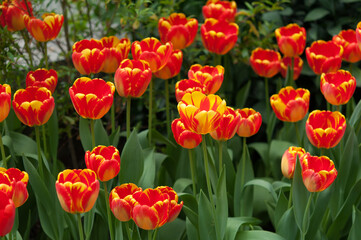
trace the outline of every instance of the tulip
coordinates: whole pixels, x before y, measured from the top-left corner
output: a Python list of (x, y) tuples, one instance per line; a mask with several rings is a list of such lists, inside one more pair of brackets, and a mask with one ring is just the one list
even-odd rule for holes
[(109, 180), (114, 178), (120, 171), (120, 155), (118, 149), (112, 146), (104, 146), (100, 145), (96, 147), (91, 151), (86, 151), (85, 156), (85, 161), (87, 168), (93, 170), (96, 174), (98, 179), (103, 182), (109, 181)]
[(262, 117), (260, 113), (251, 108), (245, 108), (243, 109), (237, 109), (236, 112), (240, 117), (240, 121), (237, 130), (237, 134), (241, 137), (249, 137), (255, 135), (259, 130), (262, 123)]
[(203, 92), (206, 94), (213, 94), (217, 92), (221, 86), (223, 81), (224, 75), (224, 68), (220, 65), (215, 66), (217, 67), (207, 66), (202, 66), (199, 64), (193, 64), (188, 72), (188, 78), (192, 80), (194, 80), (202, 84), (203, 86)]
[(183, 205), (183, 201), (180, 201), (182, 202), (178, 204), (178, 196), (176, 192), (170, 187), (166, 186), (162, 186), (155, 188), (158, 189), (163, 193), (164, 193), (168, 194), (170, 202), (170, 206), (168, 219), (167, 221), (168, 223), (174, 221), (177, 217), (179, 214), (181, 210)]
[(326, 156), (322, 156), (318, 157), (316, 156), (311, 156), (308, 152), (302, 156), (301, 160), (302, 174), (303, 181), (305, 186), (309, 192), (320, 192), (324, 190), (330, 186), (333, 182), (337, 176), (337, 171), (332, 160), (331, 160)]
[(59, 15), (54, 13), (46, 13), (42, 15), (42, 20), (38, 19), (34, 17), (29, 17), (28, 15), (24, 15), (24, 19), (25, 25), (30, 34), (38, 41), (41, 42), (46, 42), (52, 40), (54, 40), (58, 35), (61, 29), (64, 19), (63, 15)]
[[(303, 66), (303, 60), (299, 57), (294, 57), (294, 61), (293, 76), (293, 80), (297, 80), (302, 70)], [(280, 71), (283, 78), (286, 78), (287, 71), (289, 66), (291, 66), (292, 62), (292, 59), (289, 57), (283, 57), (280, 63)]]
[(72, 59), (74, 66), (80, 74), (84, 75), (88, 75), (94, 73), (99, 73), (104, 68), (106, 57), (105, 52), (101, 51), (104, 49), (102, 42), (94, 39), (88, 40), (85, 39), (75, 43), (72, 48), (73, 52), (72, 55)]
[(212, 18), (208, 18), (205, 22), (201, 27), (201, 35), (203, 44), (208, 51), (215, 53), (219, 55), (223, 55), (229, 52), (233, 48), (237, 41), (238, 37), (238, 32), (239, 28), (236, 23), (230, 23), (223, 20), (219, 20)]
[[(29, 178), (27, 173), (18, 169), (14, 168), (7, 169), (3, 168), (0, 168), (0, 175), (2, 175), (0, 178), (0, 187), (1, 185), (0, 190), (1, 191), (2, 191), (4, 187), (5, 191), (10, 195), (8, 195), (12, 200), (16, 209), (25, 203), (28, 197), (27, 185), (28, 183)], [(4, 185), (8, 185), (7, 187)]]
[(169, 211), (171, 204), (169, 195), (166, 193), (162, 193), (160, 189), (152, 189), (148, 188), (147, 190), (141, 191), (136, 192), (132, 194), (134, 207), (133, 208), (132, 217), (134, 221), (138, 227), (146, 230), (150, 230), (155, 229), (164, 225), (168, 221), (169, 215)]
[(357, 62), (361, 60), (361, 51), (357, 43), (356, 34), (355, 30), (351, 29), (347, 29), (349, 30), (343, 30), (337, 35), (333, 36), (332, 41), (337, 44), (342, 46), (344, 51), (342, 57), (343, 60), (348, 62), (353, 63)]
[(102, 50), (103, 55), (104, 53), (105, 59), (104, 64), (102, 70), (100, 71), (107, 73), (114, 73), (117, 69), (120, 64), (123, 60), (128, 58), (128, 56), (130, 49), (131, 44), (129, 39), (127, 38), (118, 39), (117, 37), (113, 36), (109, 37), (103, 37), (100, 41), (102, 44), (104, 48)]
[(27, 76), (26, 77), (26, 87), (31, 86), (45, 87), (46, 88), (51, 91), (52, 95), (54, 93), (58, 80), (58, 76), (56, 71), (52, 69), (48, 70), (43, 68), (36, 69), (38, 70), (28, 72)]
[(238, 129), (240, 121), (240, 115), (235, 112), (233, 108), (229, 107), (227, 107), (222, 116), (219, 125), (214, 131), (210, 132), (211, 137), (216, 140), (226, 141), (230, 139), (234, 136)]
[(356, 79), (352, 76), (350, 72), (343, 70), (338, 70), (337, 72), (329, 73), (323, 73), (321, 76), (321, 81), (320, 85), (321, 91), (324, 96), (329, 103), (333, 105), (342, 105), (347, 103), (351, 98), (356, 88)]
[(322, 73), (333, 72), (337, 71), (341, 67), (343, 51), (343, 47), (334, 43), (335, 42), (329, 41), (328, 42), (321, 40), (319, 40), (312, 43), (311, 46), (306, 48), (306, 55), (307, 61), (309, 65), (314, 72), (319, 75)]
[(14, 223), (15, 217), (15, 207), (13, 202), (10, 197), (9, 199), (7, 196), (5, 192), (0, 191), (0, 236), (2, 237), (9, 233), (12, 229)]
[(10, 1), (3, 1), (1, 5), (0, 6), (0, 24), (3, 28), (7, 25), (7, 30), (11, 31), (16, 31), (23, 30), (25, 27), (23, 16), (26, 15), (30, 14), (32, 17), (33, 13), (32, 5), (30, 1), (18, 0), (14, 0)]
[(142, 96), (147, 88), (150, 82), (152, 77), (152, 73), (149, 65), (147, 61), (141, 60), (134, 60), (124, 59), (121, 63), (115, 74), (114, 79), (115, 87), (119, 95), (123, 97), (135, 97), (137, 98)]
[(250, 63), (252, 68), (255, 72), (258, 75), (262, 77), (269, 78), (273, 77), (275, 75), (280, 71), (280, 67), (281, 57), (279, 53), (275, 51), (268, 49), (257, 48), (252, 51), (250, 59)]
[(186, 93), (178, 104), (177, 108), (181, 118), (186, 128), (196, 133), (201, 134), (206, 134), (211, 132), (217, 128), (219, 124), (222, 115), (226, 109), (226, 102), (216, 95), (211, 94), (207, 96), (200, 92), (193, 92), (191, 93)]
[(223, 20), (231, 22), (234, 22), (235, 17), (237, 10), (237, 5), (235, 1), (230, 1), (212, 0), (208, 0), (205, 6), (202, 7), (202, 12), (205, 19), (210, 18), (214, 18), (218, 20)]
[(198, 146), (202, 141), (202, 135), (193, 132), (187, 129), (184, 124), (180, 118), (173, 120), (171, 126), (174, 137), (174, 138), (178, 144), (184, 148), (191, 149), (192, 149)]
[(280, 51), (287, 57), (295, 57), (301, 55), (304, 50), (306, 42), (306, 29), (294, 23), (292, 23), (280, 28), (275, 29), (275, 34)]
[(158, 39), (151, 37), (153, 38), (146, 38), (141, 41), (136, 41), (132, 43), (131, 49), (132, 55), (135, 60), (144, 60), (148, 62), (153, 73), (158, 71), (166, 65), (170, 56), (171, 56), (173, 49), (172, 43), (168, 42), (163, 45), (161, 43)]
[(85, 77), (77, 78), (72, 87), (69, 88), (69, 93), (74, 107), (77, 112), (80, 116), (84, 118), (95, 119), (99, 119), (103, 117), (109, 110), (113, 102), (113, 97), (115, 89), (114, 84), (110, 82), (106, 82), (101, 79), (92, 79)]
[(191, 93), (197, 91), (204, 93), (202, 84), (194, 80), (186, 79), (178, 81), (175, 85), (175, 93), (177, 102), (181, 101), (182, 97), (187, 93)]
[(24, 89), (20, 89), (15, 92), (12, 104), (15, 113), (20, 121), (24, 124), (30, 127), (34, 126), (39, 126), (47, 123), (51, 116), (53, 112), (55, 106), (54, 99), (51, 95), (50, 91), (44, 87), (31, 86)]
[(165, 80), (167, 80), (174, 77), (180, 73), (181, 68), (183, 60), (183, 54), (181, 50), (174, 50), (170, 57), (169, 58), (165, 66), (158, 71), (153, 74), (158, 78)]
[(358, 23), (355, 31), (356, 35), (356, 40), (360, 50), (361, 50), (361, 21), (359, 22)]
[(300, 159), (306, 152), (304, 148), (291, 146), (285, 151), (282, 157), (281, 164), (281, 169), (284, 176), (285, 177), (289, 179), (292, 179), (293, 177), (297, 158)]
[(281, 89), (278, 94), (271, 95), (270, 101), (272, 108), (275, 113), (277, 118), (282, 121), (289, 122), (297, 122), (303, 119), (308, 112), (309, 106), (310, 92), (306, 89), (301, 88), (295, 89), (290, 86)]
[(308, 119), (307, 119), (305, 128), (307, 136), (312, 145), (316, 146), (318, 148), (325, 148), (327, 149), (335, 147), (340, 141), (342, 138), (346, 129), (346, 121), (344, 116), (340, 112), (336, 111), (335, 112), (327, 111), (314, 110), (314, 111), (310, 113)]
[(3, 122), (7, 117), (10, 111), (11, 105), (11, 89), (10, 85), (6, 84), (1, 85), (0, 83), (0, 122)]
[(193, 18), (188, 18), (182, 13), (173, 13), (167, 18), (163, 17), (159, 19), (158, 25), (158, 29), (160, 37), (161, 42), (164, 44), (168, 42), (172, 43), (174, 49), (183, 49), (187, 47), (192, 44), (194, 40), (198, 30), (198, 23), (197, 19)]
[(58, 174), (57, 180), (55, 184), (56, 189), (58, 198), (62, 207), (66, 212), (73, 213), (82, 213), (90, 211), (94, 205), (97, 199), (99, 191), (99, 181), (97, 180), (96, 173), (89, 169), (78, 169), (74, 170), (66, 169)]
[(110, 209), (111, 209), (115, 217), (120, 221), (121, 221), (125, 222), (130, 220), (131, 218), (133, 209), (132, 196), (135, 192), (141, 192), (142, 190), (141, 188), (132, 183), (126, 183), (128, 184), (123, 184), (114, 188), (111, 192), (109, 196)]

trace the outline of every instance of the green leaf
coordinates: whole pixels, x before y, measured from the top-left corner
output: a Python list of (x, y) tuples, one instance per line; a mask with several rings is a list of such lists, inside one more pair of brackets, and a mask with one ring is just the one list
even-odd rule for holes
[(170, 239), (175, 240), (182, 239), (183, 234), (185, 230), (185, 225), (186, 225), (185, 221), (178, 218), (171, 222), (166, 224), (158, 230), (159, 239)]
[(181, 193), (177, 195), (180, 197), (180, 198), (184, 203), (182, 210), (184, 211), (187, 217), (192, 224), (197, 228), (198, 228), (198, 205), (197, 201), (193, 195), (189, 194), (183, 194)]
[(227, 224), (228, 212), (227, 187), (226, 189), (226, 172), (225, 168), (223, 168), (220, 175), (217, 185), (216, 192), (216, 198), (217, 196), (216, 203), (216, 214), (215, 218), (217, 222), (218, 232), (217, 230), (220, 239), (223, 239), (225, 234)]
[(271, 167), (272, 172), (274, 176), (276, 176), (279, 180), (282, 176), (281, 167), (281, 160), (284, 153), (290, 146), (294, 145), (293, 143), (285, 141), (276, 140), (272, 140), (270, 145), (269, 152), (269, 160)]
[(141, 147), (138, 139), (136, 130), (133, 131), (126, 142), (121, 155), (121, 169), (119, 175), (120, 180), (120, 184), (129, 182), (133, 183), (138, 184), (139, 181), (143, 173), (144, 167), (144, 158), (143, 151)]
[(361, 214), (360, 210), (359, 210), (355, 207), (353, 207), (353, 223), (351, 229), (349, 233), (348, 240), (357, 240), (360, 238), (361, 234), (361, 227), (360, 229), (361, 223)]
[(273, 188), (271, 183), (262, 179), (253, 179), (255, 180), (248, 181), (245, 185), (245, 187), (250, 186), (258, 186), (263, 188), (267, 190), (271, 195), (275, 203), (277, 200), (277, 196)]
[(186, 228), (187, 236), (188, 240), (199, 240), (199, 235), (197, 229), (193, 224), (187, 217), (186, 220)]
[(80, 117), (79, 122), (79, 131), (81, 143), (83, 147), (84, 151), (84, 152), (89, 150), (90, 152), (92, 149), (92, 136), (91, 136), (89, 120), (84, 118)]
[(270, 166), (268, 158), (269, 154), (269, 147), (270, 147), (268, 143), (262, 142), (256, 142), (248, 145), (250, 149), (254, 149), (260, 156), (265, 166)]
[(156, 172), (155, 159), (154, 152), (154, 148), (152, 149), (147, 148), (149, 149), (143, 149), (144, 163), (144, 171), (139, 181), (139, 186), (143, 188), (144, 189), (149, 188), (153, 188), (154, 186), (154, 181)]
[(262, 239), (273, 240), (286, 240), (286, 239), (279, 235), (272, 232), (265, 231), (261, 230), (256, 230), (252, 231), (241, 231), (237, 234), (235, 239), (238, 240), (258, 240)]
[(109, 137), (109, 141), (110, 141), (112, 146), (117, 147), (119, 143), (120, 137), (120, 127), (118, 126), (115, 132), (110, 135)]
[(198, 210), (199, 212), (198, 219), (199, 231), (200, 239), (203, 240), (212, 240), (216, 239), (215, 222), (214, 216), (212, 212), (212, 208), (211, 204), (203, 192), (202, 190), (200, 193)]
[(314, 21), (321, 19), (330, 13), (329, 11), (323, 8), (314, 8), (306, 15), (304, 20), (305, 22)]
[(96, 146), (100, 145), (109, 146), (110, 144), (108, 136), (106, 130), (105, 130), (103, 125), (101, 119), (96, 119), (98, 120), (95, 120), (94, 128), (95, 140), (95, 144)]
[(84, 233), (86, 237), (86, 239), (88, 239), (90, 238), (94, 223), (95, 215), (96, 208), (94, 206), (90, 211), (83, 214), (84, 216)]
[(261, 221), (259, 219), (251, 217), (229, 217), (227, 221), (227, 226), (226, 231), (225, 240), (231, 240), (235, 239), (237, 233), (239, 229), (242, 225), (256, 225), (261, 223)]
[(188, 178), (180, 178), (178, 179), (177, 179), (173, 186), (174, 191), (178, 193), (184, 192), (184, 191), (188, 186), (192, 185), (192, 180)]
[(297, 239), (297, 231), (298, 233), (297, 223), (296, 225), (293, 209), (293, 207), (292, 207), (286, 211), (281, 218), (276, 226), (276, 233), (282, 236), (286, 239)]
[(277, 226), (280, 220), (284, 214), (288, 209), (288, 200), (285, 195), (283, 191), (281, 191), (276, 205), (274, 217), (274, 225)]
[(58, 118), (57, 115), (56, 106), (54, 109), (54, 111), (47, 124), (48, 128), (49, 144), (50, 151), (51, 157), (53, 160), (57, 159), (58, 148), (59, 138)]
[(356, 123), (360, 120), (361, 116), (361, 101), (359, 101), (351, 115), (349, 122), (350, 125), (355, 128)]
[(250, 89), (252, 81), (250, 79), (238, 92), (236, 96), (236, 105), (239, 109), (240, 108), (244, 107), (249, 94)]

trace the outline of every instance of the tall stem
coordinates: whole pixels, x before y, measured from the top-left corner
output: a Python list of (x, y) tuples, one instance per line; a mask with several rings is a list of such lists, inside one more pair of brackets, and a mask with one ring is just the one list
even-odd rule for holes
[(153, 233), (153, 240), (156, 240), (156, 238), (159, 228), (156, 228)]
[(25, 46), (25, 48), (29, 56), (30, 68), (33, 68), (33, 63), (31, 50), (29, 46), (29, 41), (28, 37), (27, 32), (24, 31), (20, 31), (22, 36), (24, 40)]
[(84, 240), (84, 235), (83, 228), (82, 224), (81, 217), (80, 213), (77, 213), (78, 225), (79, 234), (79, 238), (80, 240)]
[(152, 240), (152, 231), (154, 230), (148, 230), (148, 240)]
[(125, 226), (128, 238), (130, 240), (132, 239), (132, 236), (130, 230), (129, 221), (127, 221), (126, 223), (125, 221)]
[(127, 100), (126, 118), (126, 123), (127, 139), (128, 139), (130, 135), (130, 123), (131, 107), (131, 97), (128, 97)]
[(47, 42), (44, 42), (44, 54), (45, 64), (45, 68), (48, 69), (48, 53), (47, 46)]
[(213, 209), (214, 207), (214, 203), (212, 191), (210, 180), (209, 173), (209, 166), (208, 168), (209, 162), (207, 150), (206, 141), (205, 137), (203, 137), (202, 144), (202, 148), (204, 157), (204, 161), (206, 176), (206, 180), (208, 192), (210, 200), (212, 207)]
[(266, 112), (266, 117), (268, 120), (270, 115), (269, 112), (270, 112), (269, 105), (269, 89), (268, 78), (265, 78), (265, 96)]
[(169, 91), (169, 80), (167, 80), (169, 79), (165, 80), (165, 94), (166, 102), (165, 100), (166, 104), (166, 121), (167, 127), (166, 125), (167, 133), (168, 138), (170, 135), (170, 108)]
[(94, 119), (90, 119), (90, 127), (92, 139), (92, 149), (96, 148), (95, 147), (95, 140), (94, 125)]
[(92, 38), (93, 36), (92, 26), (90, 14), (90, 7), (88, 1), (89, 0), (85, 0), (85, 2), (87, 10), (87, 18), (89, 26), (90, 37)]
[(35, 126), (36, 139), (37, 145), (38, 162), (38, 166), (40, 175), (42, 177), (44, 176), (43, 171), (43, 164), (41, 156), (40, 138), (40, 133), (39, 126)]
[(193, 151), (192, 149), (188, 149), (188, 153), (190, 162), (191, 173), (193, 186), (193, 195), (196, 196), (196, 174), (195, 163), (193, 157)]
[(8, 168), (7, 167), (5, 152), (4, 146), (3, 144), (1, 130), (0, 133), (0, 144), (2, 159), (3, 164), (4, 168)]
[(223, 156), (223, 141), (221, 140), (219, 141), (218, 142), (218, 146), (219, 152), (218, 150), (219, 156), (219, 177), (221, 174), (222, 169), (223, 165), (222, 167), (223, 164), (222, 162)]
[(149, 106), (148, 123), (148, 136), (149, 144), (151, 147), (152, 137), (152, 114), (153, 96), (153, 79), (151, 79), (149, 86)]
[(300, 147), (303, 147), (303, 143), (301, 138), (300, 135), (298, 127), (298, 122), (296, 122), (294, 123), (297, 139), (298, 143)]
[(112, 221), (111, 217), (109, 201), (109, 196), (108, 194), (106, 182), (103, 182), (104, 190), (105, 193), (104, 193), (106, 205), (107, 211), (108, 222), (110, 235), (110, 239), (113, 240), (114, 238), (114, 234)]
[(242, 159), (242, 167), (241, 184), (241, 189), (243, 189), (245, 180), (245, 174), (246, 158), (246, 148), (247, 150), (246, 145), (247, 147), (246, 142), (246, 137), (243, 137), (243, 142)]
[(293, 194), (292, 196), (293, 186), (293, 181), (291, 181), (290, 193), (289, 194), (288, 209), (291, 208), (292, 202), (292, 198)]
[(305, 209), (302, 223), (302, 230), (301, 239), (304, 240), (307, 232), (308, 224), (309, 209), (312, 201), (313, 193), (314, 192), (311, 192)]
[[(46, 128), (44, 123), (42, 126), (42, 131), (43, 145), (43, 149), (45, 154), (47, 154), (47, 149), (46, 138)], [(49, 157), (47, 155), (45, 156)]]

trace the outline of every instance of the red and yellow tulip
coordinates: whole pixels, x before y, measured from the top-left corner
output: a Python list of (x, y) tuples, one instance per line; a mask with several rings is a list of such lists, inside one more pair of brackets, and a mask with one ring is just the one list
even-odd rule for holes
[(280, 67), (281, 57), (279, 53), (273, 50), (260, 48), (257, 48), (252, 51), (250, 59), (250, 64), (252, 68), (256, 74), (262, 77), (270, 78), (279, 73), (280, 69)]
[(118, 149), (113, 146), (104, 146), (100, 145), (96, 147), (91, 151), (86, 151), (85, 156), (85, 161), (87, 168), (93, 170), (96, 174), (98, 179), (103, 182), (109, 181), (109, 180), (114, 178), (120, 171), (120, 162), (121, 164), (120, 155)]
[(183, 206), (183, 202), (182, 200), (179, 204), (178, 201), (178, 197), (177, 193), (173, 190), (173, 188), (166, 186), (162, 186), (155, 188), (158, 189), (163, 193), (164, 193), (168, 194), (170, 203), (170, 206), (167, 223), (171, 222), (175, 220), (179, 214)]
[(107, 73), (114, 73), (117, 69), (120, 64), (123, 60), (128, 58), (128, 56), (130, 49), (131, 43), (129, 39), (127, 38), (118, 39), (116, 36), (111, 36), (109, 37), (104, 37), (99, 41), (102, 43), (103, 47), (102, 51), (105, 57), (104, 63), (103, 67), (101, 71)]
[(217, 65), (216, 67), (205, 65), (207, 66), (203, 66), (199, 64), (195, 64), (190, 67), (190, 68), (188, 72), (188, 78), (192, 80), (196, 81), (202, 84), (203, 88), (203, 92), (206, 94), (213, 94), (217, 92), (221, 86), (224, 78), (224, 69), (221, 65)]
[(237, 130), (237, 134), (241, 137), (250, 137), (256, 134), (259, 130), (262, 123), (262, 117), (260, 113), (251, 108), (244, 108), (242, 109), (236, 109), (236, 113), (241, 116), (240, 117), (240, 121)]
[(342, 138), (346, 129), (346, 121), (344, 116), (339, 111), (334, 111), (336, 112), (315, 110), (309, 114), (309, 116), (306, 122), (305, 128), (307, 136), (312, 145), (316, 146), (318, 148), (325, 148), (327, 149), (335, 147), (340, 141)]
[(192, 149), (198, 146), (202, 141), (202, 135), (193, 132), (187, 129), (184, 125), (184, 124), (180, 118), (173, 120), (171, 127), (174, 137), (174, 138), (178, 144), (184, 148), (191, 149)]
[(25, 25), (30, 34), (38, 41), (41, 42), (45, 42), (53, 40), (57, 37), (60, 31), (63, 24), (64, 19), (63, 15), (59, 15), (54, 13), (46, 13), (41, 16), (43, 20), (35, 18), (36, 17), (29, 17), (28, 15), (24, 15), (24, 19)]
[(271, 106), (276, 115), (279, 120), (287, 122), (296, 122), (302, 120), (308, 112), (309, 106), (310, 92), (306, 89), (301, 88), (295, 89), (291, 86), (287, 86), (287, 87), (280, 89), (279, 93), (271, 96), (270, 101)]
[(158, 71), (153, 74), (158, 78), (165, 80), (172, 78), (179, 74), (180, 72), (183, 60), (183, 54), (181, 50), (174, 50), (170, 57), (169, 58), (165, 66)]
[(349, 29), (347, 30), (343, 30), (337, 35), (333, 36), (332, 41), (337, 44), (342, 46), (344, 51), (343, 52), (342, 58), (344, 61), (353, 63), (357, 62), (361, 60), (361, 51), (358, 45), (356, 37), (356, 33), (354, 29)]
[(283, 176), (289, 179), (292, 179), (293, 177), (297, 158), (300, 159), (306, 152), (304, 148), (292, 146), (288, 148), (284, 153), (281, 160), (281, 168)]
[(223, 20), (231, 22), (234, 22), (236, 13), (237, 11), (237, 5), (235, 1), (231, 1), (213, 0), (208, 0), (206, 4), (202, 8), (202, 12), (205, 19), (210, 18), (214, 18), (218, 20)]
[(151, 80), (152, 76), (152, 72), (149, 65), (147, 61), (141, 60), (134, 60), (124, 59), (121, 63), (115, 74), (114, 79), (115, 87), (118, 93), (122, 97), (135, 97), (137, 98), (142, 96), (146, 90)]
[(0, 83), (0, 122), (4, 121), (7, 117), (10, 111), (11, 105), (11, 89), (10, 85), (6, 84), (1, 85)]
[[(29, 178), (28, 174), (24, 171), (22, 171), (16, 168), (4, 169), (6, 168), (0, 168), (0, 175), (2, 175), (0, 178), (0, 191), (4, 190), (10, 195), (8, 195), (12, 200), (14, 204), (15, 208), (17, 208), (24, 204), (28, 198), (27, 183), (28, 185)], [(6, 184), (8, 184), (7, 188)]]
[(302, 54), (304, 50), (306, 42), (306, 32), (305, 28), (301, 27), (298, 24), (292, 23), (286, 26), (278, 28), (275, 30), (275, 34), (280, 51), (287, 57), (294, 57), (298, 56)]
[(230, 139), (234, 136), (238, 129), (241, 117), (240, 115), (235, 112), (233, 108), (229, 107), (227, 107), (223, 114), (222, 114), (220, 122), (218, 126), (214, 131), (210, 132), (211, 137), (216, 140), (226, 141)]
[(14, 223), (15, 217), (15, 207), (13, 202), (10, 197), (9, 199), (6, 194), (0, 190), (0, 237), (2, 237), (9, 233), (12, 229)]
[(62, 207), (66, 212), (73, 213), (82, 213), (90, 211), (94, 205), (97, 199), (99, 191), (99, 182), (95, 172), (89, 169), (78, 169), (74, 170), (66, 169), (58, 174), (58, 178), (55, 184), (58, 198)]
[(9, 31), (17, 31), (25, 29), (25, 25), (23, 17), (25, 15), (29, 15), (29, 10), (31, 16), (33, 15), (33, 11), (31, 2), (30, 1), (18, 0), (12, 0), (8, 1), (3, 1), (1, 5), (0, 6), (0, 24), (4, 29), (5, 25)]
[(175, 93), (177, 102), (181, 101), (182, 97), (187, 93), (191, 93), (197, 91), (204, 93), (203, 89), (204, 89), (202, 84), (199, 82), (194, 80), (188, 79), (184, 79), (179, 81), (175, 84)]
[(301, 160), (302, 174), (303, 181), (305, 186), (309, 192), (319, 192), (324, 190), (330, 186), (336, 178), (338, 173), (334, 165), (333, 161), (326, 156), (311, 156), (308, 152), (302, 156)]
[(56, 71), (52, 69), (48, 70), (44, 68), (40, 68), (36, 70), (28, 72), (28, 73), (26, 77), (26, 87), (31, 86), (45, 87), (46, 88), (51, 91), (52, 95), (54, 93), (58, 80), (58, 76)]
[(235, 45), (237, 41), (238, 37), (238, 32), (239, 28), (236, 23), (230, 23), (223, 20), (218, 20), (214, 18), (208, 18), (205, 22), (201, 27), (201, 35), (203, 44), (208, 51), (221, 55), (228, 53)]
[(164, 44), (168, 42), (172, 43), (174, 49), (183, 49), (187, 47), (192, 44), (194, 40), (198, 30), (198, 23), (197, 19), (193, 18), (188, 18), (182, 13), (173, 13), (167, 18), (163, 17), (159, 19), (158, 25), (158, 29), (160, 37), (161, 42)]
[[(294, 56), (294, 61), (293, 76), (293, 80), (297, 80), (302, 70), (303, 66), (303, 59), (297, 56), (295, 58)], [(289, 66), (291, 66), (292, 62), (292, 59), (289, 57), (283, 57), (280, 63), (280, 71), (283, 78), (286, 78), (287, 71)]]
[(85, 77), (77, 78), (72, 87), (69, 88), (69, 93), (74, 107), (77, 112), (80, 116), (84, 118), (95, 119), (99, 119), (103, 117), (109, 110), (113, 102), (113, 97), (115, 89), (114, 84), (110, 82), (106, 82), (102, 79), (92, 79)]
[(12, 104), (15, 113), (20, 121), (24, 124), (30, 127), (35, 126), (33, 125), (39, 126), (47, 123), (51, 116), (53, 112), (55, 106), (54, 99), (51, 95), (50, 91), (44, 87), (31, 86), (24, 89), (20, 89), (15, 92)]

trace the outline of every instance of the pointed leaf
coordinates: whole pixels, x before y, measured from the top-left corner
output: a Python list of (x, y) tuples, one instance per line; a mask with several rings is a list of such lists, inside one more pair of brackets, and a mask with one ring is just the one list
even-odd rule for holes
[(96, 146), (100, 145), (109, 146), (110, 144), (108, 136), (106, 131), (102, 123), (101, 119), (96, 119), (98, 120), (95, 120), (94, 128), (95, 140), (95, 144)]
[(198, 210), (199, 212), (198, 218), (199, 230), (200, 239), (203, 240), (211, 240), (216, 239), (215, 222), (214, 216), (212, 212), (212, 207), (209, 201), (203, 192), (202, 190), (200, 193)]
[(226, 189), (226, 172), (225, 168), (223, 168), (217, 184), (216, 195), (216, 214), (215, 218), (217, 222), (217, 227), (219, 228), (217, 232), (219, 233), (220, 239), (223, 239), (224, 237), (227, 224), (228, 212), (227, 187)]
[(231, 240), (235, 239), (236, 235), (239, 230), (240, 227), (245, 224), (250, 225), (256, 225), (261, 223), (261, 221), (259, 219), (251, 217), (229, 217), (227, 221), (227, 227), (226, 231), (225, 240)]
[(84, 151), (84, 152), (88, 150), (91, 151), (92, 149), (92, 138), (90, 130), (89, 120), (84, 118), (80, 117), (79, 122), (79, 130), (80, 138)]

